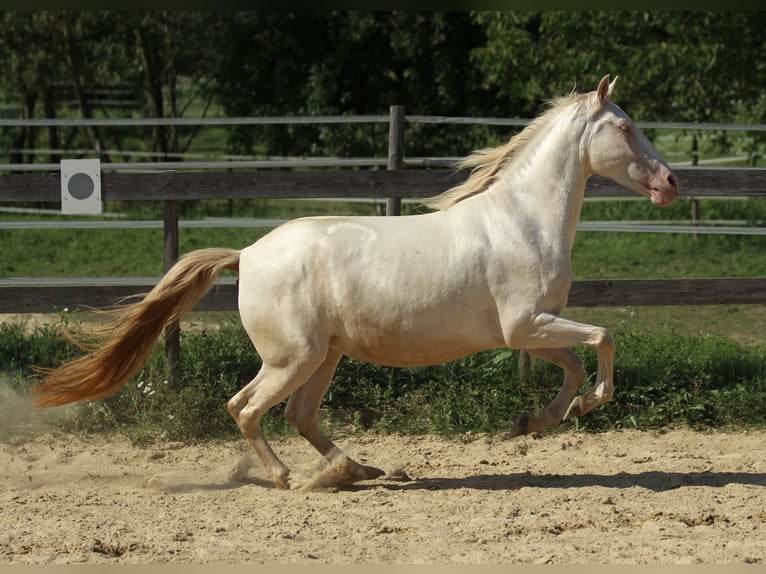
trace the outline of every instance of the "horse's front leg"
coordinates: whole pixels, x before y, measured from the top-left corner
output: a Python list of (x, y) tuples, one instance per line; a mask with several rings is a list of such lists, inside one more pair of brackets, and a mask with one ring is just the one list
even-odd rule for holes
[[(514, 343), (532, 354), (561, 366), (566, 371), (566, 379), (558, 395), (548, 407), (535, 417), (526, 413), (517, 421), (512, 432), (513, 436), (546, 428), (572, 416), (582, 416), (597, 406), (611, 400), (614, 394), (613, 373), (613, 362), (615, 347), (611, 334), (604, 328), (576, 322), (547, 313), (542, 313), (533, 320), (525, 334), (514, 336)], [(588, 346), (596, 350), (598, 357), (598, 371), (596, 381), (592, 389), (584, 395), (575, 396), (577, 389), (584, 380), (581, 361), (568, 347)]]
[(580, 357), (570, 349), (536, 349), (528, 350), (529, 354), (538, 358), (552, 363), (562, 368), (565, 374), (565, 379), (560, 390), (554, 399), (546, 408), (536, 415), (526, 412), (518, 417), (509, 436), (514, 437), (527, 434), (551, 427), (559, 423), (565, 416), (578, 390), (585, 378), (585, 373), (583, 363)]

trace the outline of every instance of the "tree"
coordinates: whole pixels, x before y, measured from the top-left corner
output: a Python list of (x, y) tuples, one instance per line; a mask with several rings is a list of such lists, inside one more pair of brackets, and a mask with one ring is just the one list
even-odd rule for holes
[(555, 94), (565, 93), (575, 88), (591, 90), (605, 73), (623, 76), (619, 89), (620, 104), (641, 120), (668, 121), (734, 121), (737, 111), (760, 100), (766, 86), (766, 63), (754, 56), (763, 52), (766, 13), (704, 12), (625, 12), (621, 11), (551, 12), (478, 12), (473, 17), (485, 30), (487, 44), (474, 50), (472, 57), (490, 85), (495, 86), (502, 97), (526, 108), (529, 115), (537, 103)]
[[(88, 96), (94, 87), (132, 82), (147, 95), (135, 112), (147, 117), (181, 117), (193, 108), (193, 116), (205, 115), (213, 100), (230, 116), (387, 114), (390, 104), (404, 105), (407, 114), (474, 116), (534, 117), (550, 96), (593, 88), (605, 73), (622, 76), (617, 102), (638, 120), (766, 122), (766, 60), (759, 57), (766, 47), (766, 12), (654, 12), (622, 11), (428, 12), (314, 11), (286, 12), (51, 12), (0, 12), (2, 96), (17, 102), (22, 117), (55, 117), (69, 111), (61, 104), (65, 91), (74, 94), (80, 116), (87, 118), (109, 113)], [(289, 155), (386, 155), (386, 125), (299, 125), (232, 128), (228, 145), (231, 152)], [(461, 126), (409, 124), (404, 155), (459, 155), (508, 137), (508, 129)], [(92, 128), (61, 133), (53, 126), (46, 133), (49, 149), (88, 144), (105, 154), (121, 145), (118, 133)], [(196, 133), (157, 125), (150, 140), (158, 157), (168, 159), (187, 150)], [(5, 137), (8, 146), (17, 150), (38, 147), (34, 129), (20, 129)], [(742, 145), (755, 147), (758, 139), (751, 135)], [(16, 152), (12, 161), (30, 160)]]
[[(490, 115), (496, 111), (494, 96), (485, 89), (479, 76), (469, 62), (470, 51), (484, 41), (480, 28), (474, 24), (467, 12), (422, 13), (418, 12), (348, 12), (336, 17), (336, 39), (331, 51), (312, 66), (308, 104), (313, 113), (387, 114), (391, 104), (403, 105), (407, 114), (442, 115)], [(411, 127), (406, 139), (407, 155), (427, 155), (437, 153), (464, 153), (466, 136), (472, 128), (449, 126), (418, 125)], [(349, 136), (350, 129), (326, 128), (319, 133), (324, 147), (340, 155), (385, 154), (388, 139), (381, 137), (367, 141), (362, 149), (348, 144), (360, 140)]]
[[(316, 12), (283, 13), (279, 12), (233, 12), (223, 14), (221, 27), (226, 31), (226, 42), (221, 42), (215, 74), (215, 96), (228, 116), (306, 115), (308, 111), (306, 105), (310, 65), (329, 50), (333, 31), (328, 13)], [(261, 126), (255, 127), (239, 127), (232, 130), (229, 143), (230, 151), (253, 154), (256, 146), (262, 146), (267, 153), (299, 155), (308, 152), (315, 135), (313, 128), (306, 126)]]
[[(171, 12), (129, 13), (123, 16), (122, 26), (127, 30), (126, 44), (134, 51), (137, 71), (141, 77), (148, 97), (147, 116), (158, 118), (175, 118), (182, 117), (191, 104), (198, 100), (203, 100), (201, 115), (206, 114), (213, 99), (209, 87), (212, 75), (215, 55), (215, 46), (224, 39), (220, 34), (217, 15), (197, 12)], [(186, 152), (196, 132), (194, 129), (182, 144), (176, 126), (153, 126), (153, 151), (158, 152), (161, 160), (171, 159), (173, 154)], [(182, 80), (191, 88), (187, 97), (182, 96), (180, 84)]]
[[(468, 12), (419, 13), (415, 12), (344, 12), (252, 13), (227, 14), (227, 39), (216, 79), (218, 90), (217, 96), (229, 115), (286, 115), (387, 114), (390, 104), (404, 105), (408, 114), (485, 115), (493, 112), (494, 95), (485, 88), (469, 62), (470, 51), (483, 42), (480, 27), (473, 23)], [(242, 151), (254, 151), (256, 139), (266, 153), (287, 154), (364, 155), (385, 154), (387, 139), (384, 132), (365, 127), (334, 126), (275, 126), (258, 129), (237, 130), (230, 144)], [(444, 125), (436, 129), (423, 126), (407, 135), (408, 153), (430, 153), (463, 139), (467, 129), (449, 131)]]
[[(191, 101), (208, 101), (202, 108), (203, 115), (213, 98), (208, 84), (215, 61), (215, 50), (221, 39), (216, 17), (200, 12), (90, 12), (55, 11), (3, 13), (0, 39), (4, 48), (2, 90), (7, 99), (21, 99), (22, 116), (32, 118), (42, 99), (44, 117), (54, 118), (63, 106), (61, 100), (69, 90), (74, 94), (80, 117), (88, 119), (107, 113), (105, 109), (97, 109), (90, 97), (94, 88), (129, 83), (143, 85), (147, 95), (145, 109), (140, 110), (144, 116), (162, 118), (183, 116)], [(182, 142), (175, 127), (157, 126), (152, 133), (153, 148), (163, 160), (176, 152), (185, 152), (195, 134), (195, 130)], [(91, 146), (97, 150), (104, 161), (109, 161), (109, 148), (117, 145), (119, 138), (108, 139), (96, 125), (85, 128)], [(13, 148), (36, 148), (33, 129), (23, 128), (15, 134)], [(59, 136), (55, 128), (49, 128), (48, 146), (53, 149), (59, 148)], [(185, 98), (180, 87), (182, 78), (192, 88)], [(66, 139), (65, 147), (75, 141), (77, 131), (73, 130)], [(11, 161), (22, 161), (17, 153)]]
[[(4, 12), (0, 21), (0, 44), (3, 48), (4, 57), (0, 59), (0, 70), (4, 79), (0, 86), (0, 91), (7, 101), (18, 101), (22, 118), (34, 118), (38, 103), (42, 100), (46, 117), (56, 117), (53, 90), (55, 83), (64, 80), (55, 55), (60, 52), (57, 18), (48, 13), (28, 12)], [(12, 136), (10, 145), (13, 150), (10, 160), (14, 163), (21, 163), (24, 159), (21, 149), (31, 149), (36, 147), (33, 128), (18, 127)], [(52, 127), (48, 129), (48, 148), (53, 149), (59, 148), (59, 138), (57, 129)], [(31, 161), (29, 153), (26, 161)]]

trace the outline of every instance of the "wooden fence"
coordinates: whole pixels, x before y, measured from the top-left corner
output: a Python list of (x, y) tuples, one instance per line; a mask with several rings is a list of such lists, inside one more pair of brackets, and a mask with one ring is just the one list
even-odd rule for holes
[[(178, 220), (174, 202), (184, 199), (280, 198), (386, 198), (389, 209), (397, 210), (397, 202), (404, 198), (418, 199), (434, 195), (463, 180), (466, 175), (446, 169), (407, 169), (403, 170), (203, 172), (130, 173), (102, 173), (102, 199), (129, 201), (147, 200), (162, 201), (166, 204), (165, 235), (167, 265), (177, 258)], [(650, 279), (632, 280), (614, 279), (575, 281), (570, 294), (570, 306), (713, 305), (730, 303), (745, 304), (766, 304), (766, 277), (745, 278), (733, 277), (709, 279)], [(108, 281), (101, 279), (78, 279), (58, 281), (0, 279), (0, 313), (51, 312), (57, 309), (114, 305), (119, 298), (147, 291), (155, 283), (153, 279), (128, 279)], [(680, 182), (682, 195), (698, 197), (766, 197), (766, 168), (710, 168), (675, 168)], [(54, 202), (60, 199), (59, 175), (54, 173), (0, 175), (0, 202)], [(236, 308), (235, 286), (222, 284), (199, 303), (198, 310), (232, 310)], [(630, 197), (634, 194), (608, 180), (595, 176), (588, 181), (585, 197)]]
[[(403, 147), (405, 118), (402, 106), (392, 106), (389, 119), (389, 151), (386, 169), (273, 171), (230, 169), (232, 164), (220, 164), (225, 171), (188, 171), (168, 169), (147, 173), (121, 173), (104, 169), (101, 178), (102, 198), (106, 201), (163, 201), (164, 207), (165, 269), (178, 258), (178, 220), (177, 201), (201, 199), (270, 198), (386, 198), (386, 215), (399, 215), (401, 199), (417, 199), (435, 195), (462, 181), (467, 175), (443, 168), (404, 168)], [(676, 305), (766, 304), (766, 277), (625, 280), (617, 279), (574, 281), (569, 298), (569, 307)], [(155, 278), (106, 279), (82, 278), (64, 280), (28, 279), (0, 279), (0, 313), (54, 312), (66, 308), (114, 306), (124, 297), (147, 292), (157, 282)], [(715, 197), (766, 198), (766, 168), (706, 168), (695, 166), (676, 168), (683, 196), (696, 198)], [(0, 202), (60, 202), (60, 175), (53, 170), (0, 174)], [(196, 306), (199, 311), (236, 310), (236, 284), (223, 281)], [(604, 178), (592, 177), (587, 184), (586, 197), (635, 197), (632, 193)], [(178, 347), (178, 329), (168, 331), (168, 354), (172, 363)]]

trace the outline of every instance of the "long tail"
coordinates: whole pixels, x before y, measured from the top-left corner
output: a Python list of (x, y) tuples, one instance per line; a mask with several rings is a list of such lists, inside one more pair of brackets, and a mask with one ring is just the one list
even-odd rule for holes
[(45, 370), (47, 379), (33, 391), (38, 395), (35, 401), (37, 407), (53, 407), (85, 399), (100, 399), (115, 393), (145, 364), (154, 343), (168, 324), (178, 320), (195, 306), (213, 285), (222, 269), (238, 269), (240, 251), (223, 248), (209, 248), (193, 251), (183, 256), (142, 300), (110, 312), (117, 318), (98, 332), (96, 342), (82, 345), (89, 353), (52, 370)]

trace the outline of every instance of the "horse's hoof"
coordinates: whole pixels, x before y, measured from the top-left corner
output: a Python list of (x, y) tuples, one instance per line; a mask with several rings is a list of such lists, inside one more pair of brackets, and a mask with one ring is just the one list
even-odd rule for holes
[(292, 476), (287, 481), (289, 490), (300, 490), (304, 487), (308, 480), (302, 477)]
[(349, 486), (357, 482), (367, 480), (372, 480), (385, 475), (384, 471), (374, 467), (362, 465), (345, 456), (343, 456), (332, 461), (328, 467), (313, 477), (300, 487), (300, 490), (308, 491), (319, 490), (327, 490), (336, 491), (342, 487)]
[(528, 412), (523, 412), (517, 419), (510, 433), (510, 438), (514, 438), (518, 436), (522, 436), (529, 433), (529, 425), (531, 421), (532, 414)]
[(289, 473), (280, 474), (272, 474), (272, 482), (274, 483), (275, 487), (281, 490), (289, 490), (297, 488), (297, 487), (301, 481), (294, 476)]
[(362, 468), (362, 474), (363, 478), (358, 479), (361, 480), (373, 480), (386, 474), (386, 471), (380, 469), (373, 466), (368, 466), (360, 465)]
[(568, 408), (566, 413), (563, 418), (565, 421), (572, 417), (577, 417), (582, 416), (584, 408), (584, 398), (581, 396), (576, 396), (573, 400)]
[(359, 467), (357, 467), (352, 474), (352, 479), (354, 482), (368, 480), (373, 480), (382, 476), (386, 474), (383, 470), (375, 467), (363, 465), (357, 463)]

